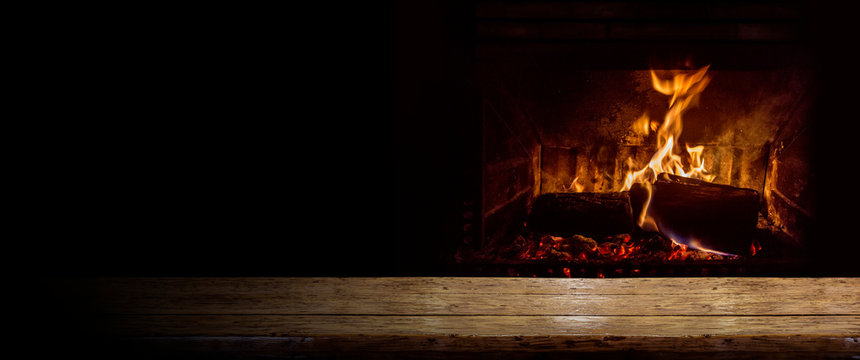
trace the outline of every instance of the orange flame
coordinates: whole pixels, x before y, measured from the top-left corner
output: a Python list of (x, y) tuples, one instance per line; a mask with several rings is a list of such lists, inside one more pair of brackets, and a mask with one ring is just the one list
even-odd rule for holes
[(571, 189), (578, 193), (584, 191), (584, 186), (578, 183), (578, 177), (574, 178), (569, 188), (570, 189)]
[[(635, 133), (642, 135), (648, 135), (652, 129), (651, 128), (651, 121), (647, 113), (645, 113), (637, 119), (633, 124), (633, 129)], [(653, 128), (656, 129), (656, 126)]]
[[(708, 84), (711, 79), (705, 74), (710, 66), (706, 66), (691, 74), (687, 73), (676, 73), (671, 80), (660, 79), (655, 72), (651, 69), (651, 78), (654, 89), (665, 95), (670, 95), (669, 108), (662, 122), (657, 130), (657, 149), (646, 166), (638, 170), (633, 171), (634, 165), (633, 160), (629, 158), (627, 162), (629, 167), (623, 186), (622, 191), (630, 190), (634, 183), (642, 183), (648, 194), (642, 212), (637, 220), (641, 228), (648, 230), (658, 230), (656, 224), (648, 214), (651, 194), (651, 185), (656, 179), (659, 174), (663, 173), (709, 181), (713, 180), (714, 176), (708, 174), (702, 155), (704, 151), (704, 146), (691, 147), (685, 145), (690, 165), (685, 167), (681, 156), (676, 152), (675, 147), (683, 129), (682, 115), (691, 105)], [(641, 133), (645, 115), (634, 123), (634, 130)]]
[[(697, 95), (703, 91), (709, 82), (709, 77), (705, 76), (709, 66), (706, 66), (691, 74), (676, 74), (672, 80), (663, 80), (658, 78), (655, 72), (651, 69), (652, 84), (657, 91), (663, 94), (672, 96), (669, 102), (669, 109), (666, 114), (663, 122), (657, 130), (657, 150), (652, 156), (647, 166), (637, 171), (628, 171), (622, 191), (629, 190), (633, 183), (640, 183), (653, 182), (658, 174), (665, 173), (709, 181), (713, 180), (713, 176), (708, 175), (704, 165), (704, 160), (701, 155), (704, 150), (704, 146), (687, 147), (691, 166), (685, 171), (681, 156), (676, 154), (674, 148), (682, 131), (682, 114), (691, 104)], [(647, 116), (643, 116), (633, 124), (637, 132), (642, 132), (642, 123), (647, 121)], [(632, 159), (628, 159), (628, 165), (632, 165)]]

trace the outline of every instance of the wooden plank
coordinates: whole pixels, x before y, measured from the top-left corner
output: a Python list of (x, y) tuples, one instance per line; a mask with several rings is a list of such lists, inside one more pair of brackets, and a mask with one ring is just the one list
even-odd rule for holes
[[(835, 316), (421, 316), (267, 315), (114, 315), (104, 319), (104, 327), (113, 334), (128, 336), (351, 336), (359, 335), (388, 336), (577, 336), (673, 337), (705, 336), (805, 336), (855, 338), (860, 336), (860, 315)], [(853, 339), (858, 342), (854, 346), (860, 346), (860, 339)]]
[(209, 295), (217, 294), (248, 293), (273, 294), (288, 293), (373, 294), (392, 292), (404, 294), (451, 293), (474, 294), (521, 294), (525, 295), (558, 294), (632, 295), (649, 294), (722, 294), (731, 295), (758, 292), (766, 292), (776, 294), (805, 294), (814, 295), (845, 294), (860, 295), (860, 278), (779, 278), (757, 277), (752, 278), (730, 277), (615, 278), (597, 279), (537, 278), (441, 277), (314, 277), (292, 278), (235, 277), (225, 278), (118, 278), (68, 279), (63, 281), (70, 291), (80, 290), (107, 295), (125, 293), (131, 295), (162, 294), (169, 296), (180, 294)]
[(108, 279), (85, 281), (74, 288), (91, 298), (98, 312), (112, 314), (279, 314), (309, 315), (313, 314), (390, 315), (860, 315), (860, 279), (733, 279), (729, 278), (661, 279), (604, 279), (430, 278), (307, 278), (300, 279), (214, 279), (195, 281), (184, 279)]
[[(624, 339), (620, 342), (614, 337), (581, 338), (553, 337), (529, 337), (505, 338), (493, 337), (465, 338), (407, 337), (400, 336), (388, 337), (366, 336), (346, 339), (341, 337), (156, 337), (127, 339), (120, 345), (124, 352), (138, 358), (144, 353), (152, 356), (142, 358), (161, 358), (179, 353), (199, 359), (200, 355), (216, 358), (311, 358), (364, 359), (491, 359), (592, 359), (611, 360), (652, 359), (656, 360), (673, 359), (699, 360), (731, 359), (736, 360), (789, 359), (846, 359), (855, 354), (850, 350), (841, 350), (843, 339), (829, 339), (798, 337), (789, 338), (751, 337), (747, 339), (710, 338), (704, 341), (697, 339), (683, 340), (659, 338)], [(657, 341), (661, 346), (662, 351), (635, 351), (640, 343), (657, 349)], [(479, 342), (480, 347), (472, 345), (469, 351), (457, 349), (459, 345)], [(706, 351), (693, 350), (699, 346), (706, 347)], [(503, 346), (509, 350), (503, 351), (493, 350)], [(129, 356), (114, 356), (111, 358), (125, 358)], [(760, 350), (751, 351), (744, 348), (755, 348)]]
[(849, 295), (822, 296), (812, 297), (805, 295), (740, 294), (731, 296), (719, 294), (693, 294), (681, 297), (668, 295), (560, 295), (472, 294), (399, 294), (395, 293), (368, 295), (343, 294), (338, 296), (306, 294), (299, 296), (285, 294), (266, 297), (238, 293), (213, 297), (191, 296), (165, 299), (160, 297), (134, 298), (120, 304), (106, 304), (101, 308), (105, 313), (126, 314), (160, 313), (165, 314), (363, 314), (386, 315), (557, 315), (827, 315), (860, 314), (860, 297)]
[(527, 358), (534, 352), (551, 356), (592, 353), (626, 359), (635, 356), (699, 358), (737, 357), (740, 353), (746, 358), (843, 357), (860, 353), (860, 314), (856, 312), (860, 278), (703, 278), (571, 279), (472, 278), (179, 278), (143, 279), (82, 279), (57, 282), (55, 290), (83, 301), (96, 314), (87, 315), (93, 335), (110, 335), (106, 352), (119, 356), (147, 354), (154, 358), (185, 354), (191, 356), (209, 354), (245, 356), (368, 358), (470, 358), (475, 354), (495, 354), (486, 358)]
[(583, 357), (589, 359), (659, 359), (672, 358), (713, 360), (718, 359), (816, 359), (831, 358), (844, 359), (856, 353), (856, 338), (791, 336), (787, 337), (757, 336), (728, 338), (715, 336), (682, 338), (658, 337), (627, 337), (605, 336), (583, 337), (560, 336), (474, 337), (448, 336), (368, 336), (342, 337), (318, 336), (314, 337), (151, 337), (127, 339), (122, 346), (154, 354), (159, 348), (163, 352), (193, 354), (209, 353), (224, 358), (229, 354), (245, 357), (312, 358), (317, 357), (358, 359), (375, 358), (398, 359), (406, 358), (459, 359), (514, 359), (579, 358), (585, 353), (598, 353), (599, 357)]

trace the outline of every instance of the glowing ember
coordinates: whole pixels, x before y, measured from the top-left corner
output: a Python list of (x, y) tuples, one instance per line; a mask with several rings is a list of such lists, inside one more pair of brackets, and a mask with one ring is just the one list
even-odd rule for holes
[[(599, 243), (593, 239), (584, 236), (576, 235), (569, 237), (562, 237), (549, 235), (531, 234), (529, 238), (519, 236), (514, 243), (495, 254), (486, 254), (486, 256), (495, 256), (499, 258), (515, 258), (521, 260), (534, 261), (539, 260), (578, 263), (617, 263), (626, 261), (643, 262), (719, 260), (730, 260), (738, 257), (727, 254), (716, 254), (677, 244), (659, 234), (651, 234), (651, 238), (635, 238), (628, 234), (621, 234), (605, 238)], [(569, 275), (570, 269), (563, 270), (565, 277)]]
[(685, 260), (686, 258), (687, 245), (679, 245), (677, 249), (675, 250), (669, 255), (668, 260)]

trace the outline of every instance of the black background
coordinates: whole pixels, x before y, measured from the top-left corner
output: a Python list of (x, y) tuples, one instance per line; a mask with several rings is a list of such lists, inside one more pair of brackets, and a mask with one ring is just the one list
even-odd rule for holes
[(123, 9), (109, 14), (78, 9), (70, 16), (62, 9), (45, 9), (46, 22), (34, 27), (23, 52), (20, 96), (25, 106), (15, 117), (15, 148), (9, 156), (18, 163), (20, 205), (13, 210), (23, 231), (9, 239), (28, 273), (52, 275), (365, 275), (430, 273), (438, 263), (442, 242), (461, 195), (461, 133), (456, 129), (465, 105), (450, 89), (465, 93), (466, 49), (458, 44), (471, 39), (456, 32), (469, 29), (470, 4), (373, 2), (357, 4), (291, 4), (279, 9), (158, 9), (153, 13)]
[[(20, 80), (10, 101), (17, 111), (8, 113), (10, 174), (17, 181), (7, 189), (15, 198), (10, 221), (16, 230), (6, 238), (18, 269), (30, 274), (71, 275), (406, 275), (438, 273), (446, 242), (457, 230), (460, 205), (470, 194), (462, 173), (470, 164), (479, 118), (471, 101), (472, 8), (468, 2), (420, 2), (290, 5), (283, 9), (36, 9), (33, 22), (19, 26), (22, 49), (13, 53), (21, 64), (8, 70)], [(818, 181), (817, 235), (810, 251), (822, 268), (852, 269), (858, 242), (833, 239), (856, 238), (857, 204), (856, 185), (843, 165), (856, 165), (857, 113), (856, 20), (846, 8), (816, 1), (808, 6), (808, 41), (820, 60), (820, 89), (813, 124), (816, 135), (814, 163)]]

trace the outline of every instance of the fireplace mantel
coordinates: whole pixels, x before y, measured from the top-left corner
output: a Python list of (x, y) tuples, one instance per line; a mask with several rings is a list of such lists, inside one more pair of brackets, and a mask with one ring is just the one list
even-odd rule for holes
[(807, 355), (842, 357), (860, 354), (860, 278), (636, 278), (614, 279), (479, 278), (402, 277), (398, 278), (112, 278), (51, 280), (51, 288), (86, 305), (90, 327), (111, 345), (104, 348), (116, 355), (147, 355), (218, 353), (241, 357), (433, 357), (492, 357), (502, 353), (525, 357), (540, 354), (598, 353), (625, 358), (663, 356), (702, 358), (725, 352), (751, 358)]

